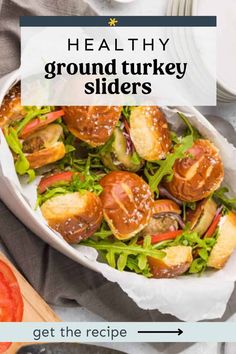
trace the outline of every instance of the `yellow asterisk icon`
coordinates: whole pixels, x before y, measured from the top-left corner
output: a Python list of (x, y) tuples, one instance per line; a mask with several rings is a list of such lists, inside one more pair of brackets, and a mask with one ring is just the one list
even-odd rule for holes
[(116, 26), (116, 25), (118, 22), (119, 21), (115, 19), (117, 18), (110, 18), (108, 23), (110, 27), (115, 26)]

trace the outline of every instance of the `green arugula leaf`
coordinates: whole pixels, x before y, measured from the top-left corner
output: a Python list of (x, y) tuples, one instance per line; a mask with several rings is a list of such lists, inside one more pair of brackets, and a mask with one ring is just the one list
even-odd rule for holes
[(42, 117), (40, 116), (51, 112), (56, 108), (52, 106), (39, 107), (35, 106), (26, 106), (25, 109), (27, 110), (27, 114), (26, 115), (16, 126), (16, 131), (18, 135), (24, 127), (33, 119), (37, 117), (43, 120), (43, 119), (47, 117)]
[(103, 154), (111, 151), (112, 149), (112, 147), (115, 137), (113, 133), (112, 135), (109, 139), (105, 144), (98, 148), (98, 152), (99, 154)]
[(125, 118), (128, 122), (129, 121), (131, 112), (133, 111), (131, 110), (135, 107), (131, 106), (123, 106), (122, 110), (122, 114)]
[(51, 187), (46, 190), (43, 194), (38, 194), (37, 202), (36, 207), (40, 206), (49, 199), (55, 196), (70, 193), (81, 191), (89, 191), (94, 193), (99, 196), (103, 189), (99, 182), (102, 176), (95, 173), (92, 173), (90, 169), (91, 161), (90, 157), (88, 157), (81, 173), (79, 174), (74, 174), (72, 181), (66, 182), (62, 181), (55, 184)]
[(191, 135), (193, 137), (193, 141), (197, 140), (197, 139), (201, 138), (201, 136), (197, 129), (192, 126), (188, 119), (183, 113), (179, 112), (178, 113), (179, 116), (185, 124), (187, 128), (186, 135)]
[(11, 127), (7, 129), (4, 129), (4, 134), (7, 142), (10, 148), (17, 156), (17, 161), (16, 159), (15, 166), (16, 172), (20, 175), (28, 174), (29, 177), (28, 182), (32, 182), (34, 180), (35, 176), (35, 172), (32, 168), (31, 170), (29, 162), (24, 154), (22, 150), (22, 145), (14, 128)]
[(186, 218), (186, 214), (187, 208), (191, 208), (189, 209), (194, 210), (196, 209), (196, 204), (197, 206), (196, 202), (183, 202), (183, 219), (185, 222)]
[(101, 227), (100, 227), (99, 231), (95, 232), (93, 235), (93, 237), (102, 239), (106, 239), (108, 237), (113, 235), (113, 233), (107, 224), (105, 220), (102, 223)]
[(140, 164), (142, 160), (138, 154), (137, 152), (133, 152), (132, 156), (131, 157), (131, 161), (133, 164), (140, 165)]
[(151, 191), (157, 194), (158, 195), (159, 194), (158, 190), (158, 186), (162, 179), (165, 177), (169, 176), (170, 179), (173, 175), (173, 167), (176, 160), (179, 159), (183, 158), (185, 153), (193, 144), (193, 139), (192, 135), (189, 135), (181, 139), (181, 143), (176, 145), (175, 144), (174, 150), (173, 152), (168, 154), (165, 160), (161, 160), (153, 162), (153, 164), (157, 164), (159, 167), (157, 171), (153, 174), (151, 174), (147, 167), (149, 165), (146, 165), (146, 167), (144, 171), (146, 178), (147, 176), (148, 181)]
[(151, 240), (150, 235), (144, 238), (143, 246), (137, 243), (139, 237), (135, 237), (129, 241), (124, 242), (122, 241), (117, 241), (113, 239), (109, 240), (97, 240), (89, 239), (82, 242), (81, 244), (87, 246), (92, 247), (99, 251), (101, 251), (109, 265), (121, 271), (125, 269), (134, 270), (137, 274), (142, 274), (147, 277), (151, 276), (150, 270), (148, 262), (148, 257), (151, 257), (159, 259), (165, 257), (165, 252), (155, 249), (151, 244)]
[(16, 172), (20, 175), (24, 175), (29, 169), (30, 165), (27, 159), (23, 153), (20, 153), (16, 162), (15, 161), (15, 166)]
[(229, 191), (230, 190), (226, 187), (222, 187), (213, 193), (213, 198), (214, 198), (219, 202), (224, 205), (224, 206), (230, 210), (236, 210), (236, 198), (231, 198), (226, 195)]
[(127, 262), (128, 255), (123, 253), (121, 253), (118, 258), (117, 263), (117, 268), (119, 271), (123, 271), (125, 269)]
[(204, 272), (207, 266), (206, 262), (201, 258), (196, 258), (192, 263), (188, 272), (191, 274), (195, 274), (200, 273), (200, 274)]

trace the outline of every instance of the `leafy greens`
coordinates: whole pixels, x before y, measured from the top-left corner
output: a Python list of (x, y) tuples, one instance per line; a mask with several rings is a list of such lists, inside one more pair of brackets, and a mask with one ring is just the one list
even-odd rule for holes
[(95, 241), (91, 239), (82, 242), (81, 244), (87, 246), (92, 247), (101, 252), (108, 263), (112, 267), (122, 271), (126, 269), (135, 270), (136, 273), (141, 274), (149, 278), (151, 275), (148, 262), (148, 257), (152, 257), (154, 258), (161, 259), (165, 256), (165, 252), (155, 249), (151, 243), (151, 236), (145, 236), (143, 246), (137, 243), (139, 237), (134, 237), (127, 243), (121, 241), (117, 241), (99, 240)]

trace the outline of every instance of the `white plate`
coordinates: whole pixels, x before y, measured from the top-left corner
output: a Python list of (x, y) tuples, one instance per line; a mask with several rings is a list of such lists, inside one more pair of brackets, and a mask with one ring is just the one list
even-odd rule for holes
[(185, 12), (186, 0), (181, 0), (179, 1), (178, 16), (185, 16)]
[(172, 8), (174, 0), (169, 0), (168, 3), (166, 15), (169, 16), (173, 15), (172, 14)]
[(236, 100), (236, 76), (234, 70), (236, 59), (236, 0), (229, 0), (225, 1), (219, 0), (193, 0), (193, 4), (192, 15), (217, 15), (218, 30), (217, 35), (218, 43), (217, 47), (218, 71), (217, 78), (223, 90), (229, 97), (229, 100), (232, 96), (232, 100)]
[(180, 0), (173, 0), (172, 11), (172, 16), (178, 16), (179, 6), (179, 4)]
[(192, 0), (186, 0), (185, 12), (185, 16), (190, 16), (192, 12)]

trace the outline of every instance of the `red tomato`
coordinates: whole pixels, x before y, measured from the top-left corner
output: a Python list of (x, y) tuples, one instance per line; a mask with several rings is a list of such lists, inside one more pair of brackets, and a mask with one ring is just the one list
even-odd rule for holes
[[(177, 231), (172, 231), (160, 234), (154, 235), (151, 236), (151, 243), (154, 244), (161, 242), (166, 240), (175, 239), (175, 238), (183, 233), (183, 230), (175, 230)], [(143, 240), (142, 240), (137, 243), (143, 245)]]
[(15, 311), (14, 303), (11, 292), (11, 290), (8, 283), (5, 279), (2, 273), (0, 273), (0, 322), (9, 322), (13, 321), (14, 317), (14, 309)]
[(45, 192), (48, 188), (58, 183), (63, 182), (70, 182), (72, 179), (74, 173), (70, 171), (66, 171), (68, 172), (62, 172), (56, 173), (46, 177), (43, 177), (40, 182), (38, 186), (38, 192), (41, 194)]
[(222, 216), (221, 212), (220, 214), (216, 215), (212, 222), (212, 223), (205, 234), (204, 238), (205, 237), (211, 237), (214, 233)]
[[(13, 318), (9, 318), (9, 320), (4, 319), (7, 322), (18, 322), (22, 321), (23, 315), (23, 301), (19, 285), (18, 284), (17, 280), (14, 274), (8, 265), (4, 262), (0, 260), (0, 282), (3, 287), (4, 281), (7, 286), (10, 293), (11, 305), (12, 310), (13, 308)], [(0, 302), (1, 304), (2, 297), (2, 293), (0, 290)]]
[(19, 135), (20, 138), (24, 139), (36, 131), (47, 125), (51, 123), (59, 118), (64, 115), (64, 111), (62, 110), (57, 111), (51, 112), (45, 115), (41, 118), (36, 118), (30, 121), (22, 130)]
[[(16, 278), (14, 274), (8, 265), (4, 262), (0, 260), (0, 322), (18, 322), (22, 321), (23, 313), (23, 301), (19, 286)], [(9, 342), (0, 342), (0, 353), (4, 353), (10, 346), (12, 344)]]
[(154, 244), (158, 243), (162, 241), (173, 239), (175, 239), (175, 238), (183, 233), (183, 230), (176, 230), (178, 231), (173, 231), (164, 233), (162, 234), (152, 235), (152, 244)]
[(0, 342), (0, 354), (3, 353), (10, 347), (11, 343), (12, 342)]

